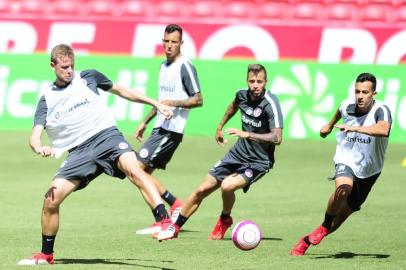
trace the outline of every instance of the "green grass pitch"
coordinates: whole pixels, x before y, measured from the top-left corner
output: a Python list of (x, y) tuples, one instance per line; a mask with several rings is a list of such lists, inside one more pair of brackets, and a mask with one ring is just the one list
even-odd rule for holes
[[(313, 229), (321, 223), (328, 198), (333, 189), (333, 183), (325, 179), (333, 173), (332, 157), (335, 149), (334, 141), (303, 141), (285, 140), (276, 153), (277, 162), (273, 170), (253, 186), (247, 194), (237, 191), (237, 201), (232, 215), (235, 223), (244, 219), (251, 219), (260, 225), (264, 238), (256, 249), (246, 252), (236, 249), (230, 239), (231, 229), (223, 241), (208, 241), (207, 238), (221, 210), (221, 194), (217, 191), (207, 198), (185, 226), (177, 239), (160, 243), (149, 236), (135, 235), (136, 230), (151, 224), (152, 216), (138, 190), (127, 180), (123, 181), (105, 176), (100, 177), (83, 190), (72, 194), (61, 206), (61, 224), (55, 247), (56, 264), (51, 269), (308, 269), (406, 269), (406, 200), (405, 191), (406, 169), (399, 164), (406, 155), (406, 145), (389, 144), (384, 170), (361, 211), (355, 214), (335, 233), (329, 236), (318, 246), (310, 248), (304, 257), (290, 257), (289, 251), (299, 238)], [(23, 269), (16, 265), (17, 261), (40, 249), (41, 239), (40, 216), (43, 196), (52, 177), (62, 160), (40, 158), (32, 153), (28, 146), (28, 132), (0, 132), (0, 181), (1, 185), (0, 208), (0, 269)], [(155, 174), (174, 193), (183, 199), (198, 185), (208, 170), (228, 149), (217, 146), (213, 138), (186, 136), (166, 171), (159, 171)], [(139, 146), (129, 134), (128, 139), (137, 150)]]

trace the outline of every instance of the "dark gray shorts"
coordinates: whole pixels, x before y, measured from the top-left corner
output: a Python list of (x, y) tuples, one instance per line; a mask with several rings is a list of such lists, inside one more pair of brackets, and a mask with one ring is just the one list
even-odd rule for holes
[(352, 170), (349, 166), (342, 164), (336, 164), (335, 169), (336, 170), (333, 179), (335, 179), (342, 176), (351, 178), (353, 181), (353, 185), (351, 193), (347, 198), (347, 202), (350, 208), (355, 211), (359, 211), (361, 209), (361, 205), (364, 203), (368, 196), (368, 195), (376, 181), (380, 175), (380, 173), (374, 175), (370, 177), (363, 179), (356, 177)]
[(137, 155), (137, 159), (146, 165), (151, 168), (165, 169), (167, 164), (171, 159), (174, 153), (178, 147), (182, 140), (183, 134), (178, 133), (170, 131), (160, 128), (154, 128), (150, 136), (141, 147)]
[(111, 127), (100, 132), (90, 138), (81, 144), (69, 150), (69, 154), (56, 173), (55, 178), (62, 178), (70, 180), (80, 180), (81, 182), (77, 190), (84, 188), (94, 179), (102, 173), (105, 173), (111, 176), (123, 179), (127, 176), (117, 167), (117, 160), (120, 155), (127, 152), (131, 152), (134, 151), (116, 127)]
[(228, 152), (225, 157), (216, 164), (213, 167), (208, 173), (217, 179), (216, 180), (220, 182), (224, 180), (228, 176), (233, 175), (240, 175), (247, 181), (247, 185), (243, 188), (244, 194), (248, 191), (251, 185), (252, 184), (257, 181), (262, 177), (268, 172), (270, 168), (260, 163), (245, 163), (238, 160), (232, 156)]

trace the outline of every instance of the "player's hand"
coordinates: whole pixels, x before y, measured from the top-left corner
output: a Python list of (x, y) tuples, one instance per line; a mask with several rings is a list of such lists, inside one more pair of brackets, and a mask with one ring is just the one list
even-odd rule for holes
[(168, 120), (172, 118), (173, 114), (173, 109), (169, 106), (162, 103), (159, 103), (158, 107), (157, 105), (157, 109), (158, 109), (160, 113), (164, 115), (167, 120), (168, 118)]
[(53, 156), (54, 154), (53, 149), (49, 146), (40, 146), (36, 148), (35, 149), (35, 153), (36, 153), (42, 156), (42, 157), (46, 157)]
[(226, 131), (229, 135), (234, 136), (236, 136), (242, 138), (247, 138), (248, 136), (248, 132), (243, 131), (235, 128), (228, 128)]
[(135, 132), (134, 135), (135, 138), (140, 142), (144, 141), (143, 140), (143, 135), (146, 129), (147, 125), (146, 126), (145, 122), (142, 122), (138, 127)]
[(320, 132), (320, 136), (323, 138), (327, 137), (331, 132), (332, 131), (332, 127), (331, 126), (327, 124), (328, 125), (324, 125), (321, 129)]
[(215, 138), (217, 143), (221, 146), (223, 146), (228, 142), (224, 137), (223, 133), (221, 129), (217, 129), (216, 132)]
[(336, 125), (333, 127), (340, 129), (340, 131), (347, 133), (347, 132), (351, 132), (355, 131), (354, 127), (350, 126), (351, 125), (347, 125), (341, 124), (343, 125)]

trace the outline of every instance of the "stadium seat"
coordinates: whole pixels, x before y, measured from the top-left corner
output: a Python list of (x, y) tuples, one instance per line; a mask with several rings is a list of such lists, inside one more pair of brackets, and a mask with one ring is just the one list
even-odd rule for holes
[(87, 7), (87, 15), (89, 16), (100, 17), (104, 17), (108, 18), (113, 16), (119, 12), (120, 3), (117, 2), (113, 0), (88, 0)]
[(225, 3), (222, 10), (223, 10), (222, 14), (228, 19), (233, 18), (237, 18), (246, 19), (251, 18), (255, 15), (256, 11), (257, 10), (254, 2), (252, 1), (230, 1), (229, 3)]
[(406, 5), (404, 5), (396, 9), (395, 15), (394, 18), (395, 22), (400, 23), (404, 23), (402, 24), (406, 23)]
[(345, 21), (349, 22), (357, 20), (356, 19), (356, 14), (357, 8), (356, 6), (352, 4), (342, 3), (336, 3), (338, 4), (333, 4), (329, 5), (326, 8), (326, 16), (327, 20), (334, 20), (341, 21), (345, 22)]
[(293, 5), (293, 17), (296, 19), (301, 19), (312, 20), (317, 21), (322, 19), (322, 14), (323, 16), (322, 9), (322, 4), (317, 2), (305, 2), (301, 1)]
[(20, 1), (20, 12), (25, 15), (36, 15), (40, 16), (46, 13), (46, 10), (48, 6), (47, 3), (47, 1), (43, 0), (22, 0), (24, 1)]
[(137, 18), (147, 17), (149, 12), (147, 11), (151, 8), (149, 8), (149, 2), (147, 1), (133, 0), (127, 0), (122, 3), (120, 7), (121, 7), (121, 15), (125, 17), (139, 17)]
[(78, 16), (82, 14), (83, 12), (83, 5), (80, 1), (62, 0), (56, 0), (52, 2), (48, 2), (51, 4), (49, 9), (54, 16)]
[(188, 3), (181, 1), (173, 1), (166, 0), (162, 1), (157, 1), (155, 10), (156, 10), (155, 16), (157, 16), (157, 18), (162, 17), (169, 17), (174, 19), (178, 19), (183, 17), (184, 13), (183, 11), (188, 8)]
[(217, 17), (221, 7), (220, 3), (216, 1), (196, 1), (192, 3), (191, 2), (190, 11), (190, 16), (193, 18), (205, 18), (212, 19)]
[(284, 1), (269, 1), (271, 2), (266, 2), (262, 4), (259, 8), (259, 13), (261, 18), (266, 19), (282, 19), (286, 17), (288, 13), (289, 7), (289, 3)]
[(370, 4), (372, 5), (366, 5), (359, 9), (359, 17), (362, 22), (374, 22), (385, 23), (389, 23), (391, 19), (390, 12), (390, 7), (386, 5)]
[(10, 13), (10, 9), (9, 0), (0, 0), (0, 14), (6, 14), (6, 15)]

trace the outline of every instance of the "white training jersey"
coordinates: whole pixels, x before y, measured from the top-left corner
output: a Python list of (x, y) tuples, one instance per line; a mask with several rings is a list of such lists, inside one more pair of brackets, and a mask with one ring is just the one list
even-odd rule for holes
[[(60, 157), (65, 151), (77, 146), (104, 129), (117, 125), (104, 100), (97, 91), (97, 87), (102, 87), (106, 90), (111, 88), (111, 82), (104, 75), (93, 70), (89, 70), (81, 72), (75, 72), (73, 80), (66, 88), (60, 89), (53, 84), (46, 90), (38, 105), (34, 123), (44, 125), (47, 133), (51, 142), (55, 157)], [(100, 81), (101, 77), (105, 81)]]
[[(336, 154), (335, 152), (334, 160), (335, 164), (341, 163), (349, 166), (357, 177), (362, 179), (367, 178), (381, 172), (384, 162), (385, 154), (388, 142), (388, 137), (377, 137), (359, 133), (357, 132), (348, 132), (346, 133), (341, 131), (336, 134), (337, 141)], [(339, 108), (344, 124), (352, 126), (370, 126), (375, 124), (379, 121), (385, 121), (391, 124), (392, 122), (390, 109), (381, 101), (375, 101), (370, 111), (366, 114), (360, 115), (355, 112), (356, 105), (354, 100), (344, 100)]]
[[(158, 97), (159, 101), (166, 100), (185, 100), (197, 93), (200, 92), (200, 88), (196, 70), (192, 63), (184, 57), (182, 55), (169, 65), (166, 60), (161, 64), (160, 69), (158, 85), (159, 89)], [(176, 107), (173, 111), (173, 117), (168, 120), (158, 110), (157, 114), (157, 118), (155, 122), (154, 128), (160, 127), (166, 130), (183, 134), (186, 123), (190, 110), (191, 109), (180, 108)]]

